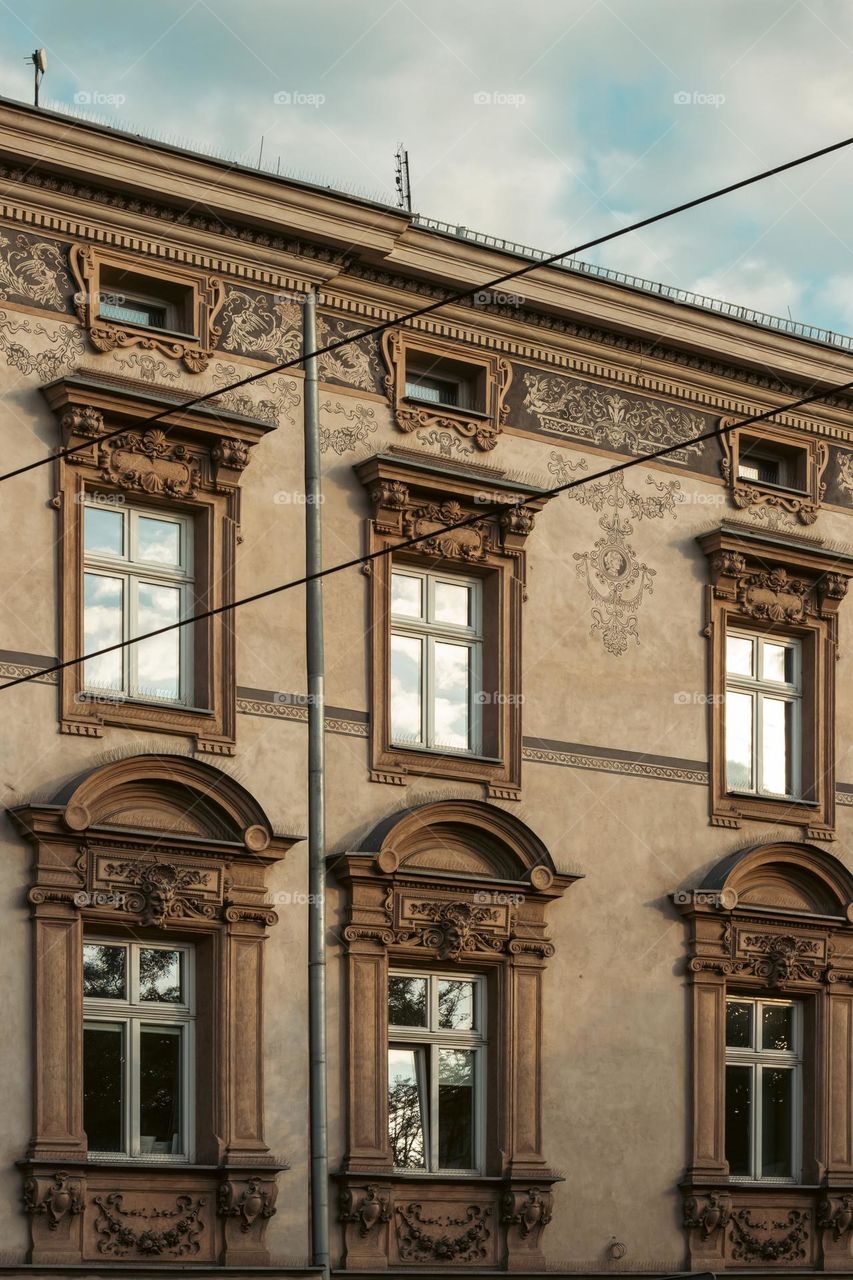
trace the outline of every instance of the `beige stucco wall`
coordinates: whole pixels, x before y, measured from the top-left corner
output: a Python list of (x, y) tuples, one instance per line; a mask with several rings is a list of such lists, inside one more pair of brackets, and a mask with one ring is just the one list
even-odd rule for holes
[[(704, 785), (532, 762), (524, 764), (522, 801), (505, 804), (540, 836), (558, 864), (584, 874), (549, 914), (556, 950), (545, 984), (543, 1080), (545, 1155), (567, 1178), (556, 1190), (554, 1219), (544, 1239), (554, 1265), (604, 1265), (612, 1236), (628, 1245), (626, 1265), (680, 1265), (685, 1253), (676, 1190), (687, 1156), (688, 1078), (684, 927), (667, 897), (733, 849), (769, 833), (760, 823), (732, 832), (709, 827)], [(592, 605), (572, 557), (594, 547), (602, 513), (566, 494), (546, 506), (528, 543), (528, 599), (524, 609), (524, 736), (703, 762), (708, 758), (704, 618), (705, 563), (694, 538), (732, 512), (720, 483), (673, 466), (639, 466), (625, 475), (626, 488), (648, 495), (647, 479), (679, 483), (682, 500), (660, 517), (632, 521), (631, 545), (655, 576), (638, 613), (639, 643), (614, 657), (590, 629)], [(298, 1262), (308, 1257), (307, 909), (305, 845), (299, 843), (269, 878), (280, 919), (266, 945), (266, 1138), (274, 1154), (290, 1161), (267, 1237), (274, 1257)], [(27, 850), (4, 821), (0, 857), (0, 970), (3, 979), (4, 1105), (0, 1110), (0, 1242), (10, 1262), (26, 1249), (16, 1162), (29, 1140), (31, 1028)], [(0, 568), (2, 650), (50, 656), (57, 652), (56, 515), (52, 468), (44, 467), (5, 485), (6, 541)], [(0, 702), (3, 805), (52, 796), (66, 780), (122, 751), (187, 750), (180, 738), (108, 728), (100, 740), (59, 735), (54, 686), (35, 682), (4, 693)], [(303, 507), (279, 495), (298, 495), (302, 485), (301, 408), (299, 404), (256, 449), (245, 475), (236, 589), (241, 597), (302, 574)], [(272, 715), (239, 715), (237, 756), (223, 765), (251, 791), (281, 831), (305, 831), (306, 728), (303, 722)], [(350, 849), (385, 814), (434, 794), (483, 794), (479, 786), (416, 779), (405, 789), (368, 782), (368, 740), (357, 733), (327, 734), (327, 819), (330, 851)], [(377, 429), (354, 451), (325, 454), (324, 538), (327, 564), (347, 559), (363, 547), (366, 504), (352, 462), (389, 445), (423, 446), (398, 431), (383, 400), (337, 387), (323, 388), (324, 421), (335, 426), (334, 404), (372, 408)], [(304, 692), (304, 592), (298, 588), (238, 613), (238, 686), (284, 692)], [(367, 579), (356, 567), (326, 581), (327, 700), (331, 706), (368, 712)], [(24, 464), (57, 444), (55, 422), (38, 390), (38, 380), (0, 359), (5, 467)], [(330, 1118), (332, 1168), (343, 1157), (343, 1034), (338, 893), (329, 888)], [(613, 456), (587, 447), (505, 433), (486, 463), (547, 482), (553, 451), (595, 472)], [(848, 746), (853, 739), (853, 604), (842, 609), (838, 691), (838, 779), (853, 782)], [(812, 531), (838, 543), (850, 540), (850, 512), (825, 510)], [(853, 869), (853, 807), (839, 807), (835, 854)], [(120, 358), (85, 351), (83, 368), (122, 370)], [(178, 385), (193, 393), (211, 380), (182, 373)], [(28, 332), (19, 338), (27, 347), (48, 349), (49, 338)], [(227, 362), (245, 371), (256, 366), (229, 354)], [(48, 335), (60, 322), (39, 318)]]

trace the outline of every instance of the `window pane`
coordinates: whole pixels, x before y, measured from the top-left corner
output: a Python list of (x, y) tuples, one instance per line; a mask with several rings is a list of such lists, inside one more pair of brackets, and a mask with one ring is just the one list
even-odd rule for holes
[(419, 578), (398, 573), (392, 573), (392, 601), (391, 606), (393, 614), (408, 617), (419, 618), (423, 617), (422, 593), (423, 581)]
[(729, 673), (751, 676), (753, 672), (753, 655), (754, 643), (752, 639), (732, 635), (728, 635), (726, 639), (726, 668)]
[(752, 1070), (749, 1066), (726, 1065), (725, 1099), (726, 1111), (725, 1152), (731, 1174), (735, 1176), (751, 1176)]
[(765, 1049), (794, 1051), (793, 1030), (793, 1007), (784, 1005), (765, 1005), (762, 1010), (762, 1046)]
[(763, 643), (762, 648), (763, 680), (786, 683), (790, 684), (794, 682), (794, 649), (790, 646), (786, 646), (770, 643)]
[(466, 627), (471, 624), (471, 587), (437, 581), (434, 585), (434, 621)]
[(123, 1096), (124, 1028), (121, 1024), (104, 1024), (84, 1028), (84, 1126), (90, 1151), (123, 1151)]
[(91, 507), (87, 505), (84, 509), (84, 550), (91, 554), (124, 556), (124, 518), (122, 512), (103, 506)]
[(472, 1169), (474, 1164), (474, 1052), (440, 1048), (439, 1053), (439, 1081), (438, 1086), (439, 1126), (439, 1167), (443, 1169)]
[[(145, 696), (174, 700), (180, 696), (180, 633), (176, 630), (136, 644), (137, 682), (135, 691)], [(142, 582), (137, 585), (137, 634), (144, 634), (179, 620), (181, 592), (178, 588), (168, 587)]]
[(753, 737), (752, 714), (752, 695), (727, 691), (725, 709), (726, 717), (726, 767), (728, 788), (736, 790), (751, 790), (753, 786)]
[(181, 527), (178, 523), (139, 515), (136, 525), (137, 544), (136, 555), (139, 560), (177, 567), (181, 566)]
[(428, 1027), (428, 979), (391, 976), (389, 980), (389, 1021), (390, 1025)]
[(742, 1002), (728, 1001), (726, 1011), (726, 1046), (748, 1048), (752, 1047), (752, 1029), (753, 1007), (750, 1003)]
[(181, 1003), (183, 999), (182, 964), (182, 952), (156, 948), (141, 948), (139, 952), (139, 1000), (150, 1001)]
[(425, 1063), (423, 1050), (390, 1048), (388, 1057), (389, 1119), (389, 1137), (394, 1165), (399, 1168), (426, 1168), (426, 1162), (424, 1099), (425, 1101)]
[(438, 984), (438, 1020), (440, 1029), (470, 1030), (474, 1028), (474, 984), (468, 981), (448, 980), (440, 980)]
[(793, 1070), (764, 1067), (762, 1071), (762, 1168), (761, 1172), (764, 1177), (792, 1177), (792, 1131), (794, 1074)]
[(423, 742), (421, 689), (422, 671), (422, 642), (416, 638), (392, 634), (391, 641), (391, 736), (394, 741), (400, 743), (419, 743)]
[(763, 735), (762, 785), (764, 791), (780, 795), (792, 795), (791, 762), (791, 739), (793, 708), (791, 703), (778, 699), (764, 697), (762, 701)]
[(126, 999), (126, 951), (124, 947), (93, 943), (85, 943), (83, 949), (83, 965), (84, 997)]
[(471, 649), (467, 646), (436, 642), (434, 646), (434, 733), (436, 746), (467, 750), (470, 745), (469, 711), (470, 699), (470, 671)]
[(140, 1059), (139, 1070), (140, 1092), (140, 1149), (142, 1154), (182, 1154), (180, 1101), (181, 1083), (181, 1030), (177, 1028), (165, 1028), (149, 1026), (140, 1028)]
[[(123, 638), (123, 580), (87, 572), (84, 576), (84, 653), (90, 653), (120, 642)], [(120, 691), (123, 687), (123, 652), (118, 650), (90, 660), (84, 664), (84, 680), (87, 688)]]

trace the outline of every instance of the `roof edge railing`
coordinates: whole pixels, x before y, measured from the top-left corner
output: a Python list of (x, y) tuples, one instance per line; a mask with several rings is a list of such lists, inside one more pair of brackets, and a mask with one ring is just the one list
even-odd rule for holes
[[(573, 258), (569, 258), (553, 265), (558, 269), (586, 275), (704, 310), (714, 312), (736, 320), (808, 340), (853, 353), (853, 337), (828, 329), (806, 324), (714, 298)], [(542, 250), (420, 215), (414, 215), (413, 222), (422, 228), (531, 260), (543, 260), (551, 256)]]

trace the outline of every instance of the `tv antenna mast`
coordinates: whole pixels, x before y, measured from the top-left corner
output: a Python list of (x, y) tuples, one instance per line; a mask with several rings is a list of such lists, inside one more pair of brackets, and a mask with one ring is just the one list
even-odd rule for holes
[(397, 206), (411, 213), (412, 207), (408, 152), (401, 142), (395, 154), (395, 183), (397, 190)]
[(34, 69), (34, 106), (39, 107), (39, 92), (41, 81), (47, 68), (47, 56), (45, 48), (38, 48), (24, 61), (33, 63)]

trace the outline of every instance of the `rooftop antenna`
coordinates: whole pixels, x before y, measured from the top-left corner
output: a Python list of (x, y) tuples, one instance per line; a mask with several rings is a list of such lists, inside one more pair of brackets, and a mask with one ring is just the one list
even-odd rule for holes
[(38, 48), (28, 57), (24, 61), (33, 63), (34, 69), (34, 106), (39, 107), (39, 90), (41, 81), (47, 68), (47, 56), (45, 48)]
[(260, 145), (257, 166), (260, 169), (262, 161), (264, 145), (264, 135), (261, 136)]
[(412, 207), (408, 151), (400, 143), (395, 154), (395, 183), (397, 190), (397, 206), (411, 213)]

